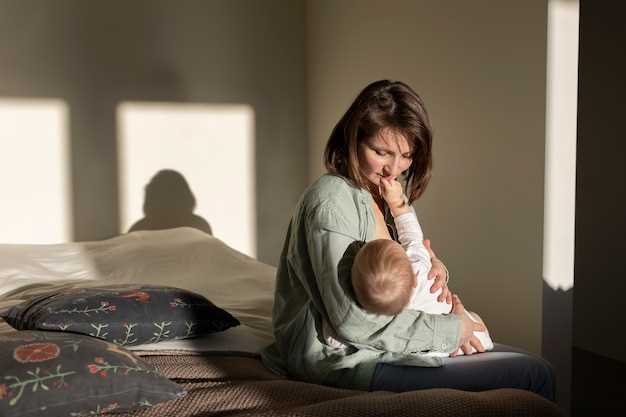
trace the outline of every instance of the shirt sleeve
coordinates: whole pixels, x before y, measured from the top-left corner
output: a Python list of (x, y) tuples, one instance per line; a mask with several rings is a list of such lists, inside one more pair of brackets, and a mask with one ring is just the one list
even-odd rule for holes
[(452, 351), (459, 345), (460, 319), (455, 315), (433, 315), (414, 310), (406, 310), (395, 316), (388, 316), (369, 313), (359, 307), (348, 290), (351, 286), (349, 274), (350, 268), (340, 268), (341, 263), (345, 264), (348, 249), (353, 242), (359, 239), (360, 233), (358, 213), (331, 203), (319, 205), (309, 216), (306, 223), (307, 247), (312, 272), (315, 278), (316, 291), (311, 291), (313, 297), (320, 297), (318, 301), (323, 307), (330, 323), (336, 331), (340, 339), (357, 347), (402, 353), (415, 353), (433, 350), (448, 352)]
[(402, 245), (415, 270), (421, 272), (429, 272), (432, 266), (430, 255), (423, 243), (424, 238), (423, 233), (413, 208), (408, 212), (393, 218), (397, 229), (399, 243)]

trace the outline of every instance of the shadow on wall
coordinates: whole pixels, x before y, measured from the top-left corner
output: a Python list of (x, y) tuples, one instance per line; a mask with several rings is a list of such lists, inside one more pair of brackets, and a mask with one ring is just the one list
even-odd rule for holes
[(174, 170), (165, 169), (157, 172), (145, 187), (145, 198), (143, 206), (144, 217), (131, 226), (129, 232), (144, 230), (160, 230), (181, 227), (193, 227), (212, 236), (212, 230), (210, 225), (204, 218), (193, 213), (196, 206), (196, 200), (186, 179), (182, 174)]
[[(229, 105), (243, 102), (255, 110), (253, 127), (254, 149), (251, 159), (255, 186), (247, 191), (255, 203), (253, 236), (257, 259), (268, 263), (277, 264), (287, 224), (285, 213), (291, 211), (307, 184), (308, 162), (304, 104), (304, 2), (242, 0), (230, 2), (212, 0), (171, 3), (163, 0), (127, 2), (86, 2), (78, 0), (59, 0), (52, 2), (17, 2), (0, 0), (0, 97), (63, 100), (68, 106), (67, 139), (69, 146), (69, 200), (67, 240), (92, 241), (111, 238), (120, 234), (120, 180), (118, 139), (119, 131), (118, 109), (121, 102)], [(20, 166), (32, 166), (32, 159), (19, 158)], [(281, 189), (281, 198), (275, 198), (274, 189)], [(217, 218), (211, 218), (211, 226), (218, 227)], [(165, 164), (157, 166), (152, 174), (160, 167), (179, 168)], [(10, 146), (0, 146), (0, 153)]]
[(543, 285), (543, 319), (542, 354), (553, 366), (556, 376), (556, 397), (557, 403), (569, 415), (571, 411), (572, 367), (572, 334), (573, 288), (566, 290), (551, 288), (544, 280)]

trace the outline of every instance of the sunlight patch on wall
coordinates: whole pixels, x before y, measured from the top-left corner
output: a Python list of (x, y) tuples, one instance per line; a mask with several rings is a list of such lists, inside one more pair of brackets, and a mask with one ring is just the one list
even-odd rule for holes
[[(248, 105), (221, 105), (127, 102), (119, 105), (117, 110), (120, 194), (121, 233), (127, 232), (131, 226), (141, 219), (173, 216), (167, 211), (174, 212), (185, 204), (186, 194), (180, 182), (185, 183), (195, 198), (195, 221), (209, 222), (214, 236), (222, 240), (235, 249), (254, 257), (256, 253), (256, 221), (254, 143), (254, 110)], [(143, 209), (147, 186), (149, 182), (158, 195), (146, 203), (154, 212), (159, 210), (165, 214), (145, 214)], [(153, 223), (166, 224), (168, 220), (156, 219)]]
[(548, 5), (548, 33), (546, 131), (545, 178), (544, 207), (544, 233), (543, 276), (546, 283), (553, 289), (569, 290), (573, 285), (574, 279), (575, 190), (576, 174), (576, 142), (578, 66), (579, 10), (579, 2), (568, 0), (551, 0)]
[(38, 244), (66, 242), (72, 237), (71, 188), (69, 168), (68, 109), (65, 101), (53, 99), (16, 99), (0, 98), (0, 192), (2, 196), (0, 204), (0, 243), (19, 243)]

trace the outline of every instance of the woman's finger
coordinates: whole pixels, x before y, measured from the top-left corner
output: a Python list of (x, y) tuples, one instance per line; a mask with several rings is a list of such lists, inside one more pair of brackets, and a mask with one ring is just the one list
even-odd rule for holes
[(458, 305), (462, 305), (462, 301), (461, 300), (459, 296), (458, 298), (458, 295), (453, 293), (452, 296), (452, 300), (453, 304)]
[(445, 298), (445, 293), (446, 289), (444, 288), (442, 288), (442, 290), (437, 299), (438, 302), (442, 302)]
[(438, 272), (437, 268), (431, 268), (427, 276), (427, 279), (430, 280), (434, 279), (438, 274)]
[(438, 302), (443, 302), (447, 300), (450, 293), (449, 289), (446, 287), (442, 287), (442, 290), (440, 294), (437, 299)]
[[(434, 293), (440, 289), (447, 289), (447, 283), (445, 277), (441, 272), (437, 272), (434, 278), (433, 277), (434, 281), (430, 288), (430, 293)], [(444, 292), (443, 296), (445, 297), (446, 295)], [(443, 298), (439, 300), (442, 302)]]
[(446, 297), (446, 302), (447, 304), (451, 304), (452, 302), (452, 295), (451, 291), (448, 291), (448, 293)]
[(434, 293), (440, 289), (442, 288), (443, 280), (439, 277), (441, 276), (437, 276), (432, 284), (430, 289), (430, 293)]
[(482, 323), (474, 322), (473, 327), (473, 331), (485, 331), (487, 330), (486, 326)]
[(455, 294), (453, 294), (452, 297), (452, 313), (459, 315), (461, 315), (461, 319), (465, 321), (466, 320), (472, 321), (467, 317), (465, 315), (465, 310), (463, 305), (459, 297)]
[(441, 268), (436, 264), (432, 264), (432, 265), (427, 278), (430, 280), (435, 278), (438, 277), (442, 280), (445, 273), (442, 268)]
[(461, 349), (465, 355), (471, 355), (473, 352), (469, 342), (464, 344), (461, 347)]
[(476, 351), (473, 353), (480, 352), (484, 352), (485, 350), (482, 344), (479, 339), (475, 336), (472, 336), (469, 341), (468, 344)]

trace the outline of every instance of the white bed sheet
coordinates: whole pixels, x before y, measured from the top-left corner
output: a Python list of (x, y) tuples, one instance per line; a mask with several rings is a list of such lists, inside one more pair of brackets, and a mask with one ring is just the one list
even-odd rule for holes
[(275, 268), (247, 256), (229, 247), (220, 240), (195, 229), (179, 228), (160, 231), (140, 231), (101, 241), (52, 245), (0, 245), (0, 306), (10, 304), (41, 292), (68, 287), (78, 287), (125, 283), (138, 283), (179, 287), (201, 294), (218, 306), (228, 311), (240, 321), (242, 325), (203, 340), (185, 341), (170, 341), (149, 346), (143, 345), (142, 350), (177, 350), (210, 349), (222, 350), (230, 346), (236, 350), (255, 353), (272, 341), (271, 318), (275, 278)]

